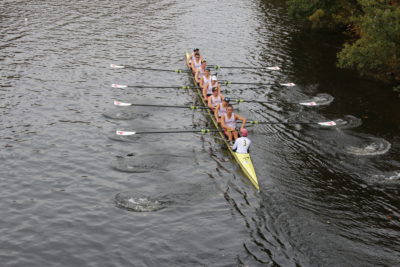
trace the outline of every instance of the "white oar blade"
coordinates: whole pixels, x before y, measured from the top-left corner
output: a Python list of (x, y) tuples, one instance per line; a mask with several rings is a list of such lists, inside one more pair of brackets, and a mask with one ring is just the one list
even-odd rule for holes
[(125, 131), (117, 130), (116, 133), (117, 135), (124, 136), (135, 135), (136, 133), (137, 132), (129, 131)]
[(334, 121), (329, 121), (325, 122), (318, 122), (319, 125), (324, 126), (335, 126), (336, 124), (336, 122)]
[(309, 106), (316, 106), (317, 104), (317, 103), (313, 101), (311, 102), (303, 102), (299, 103), (300, 105)]
[(265, 69), (270, 70), (274, 70), (275, 71), (280, 70), (280, 67), (276, 66), (272, 66), (274, 67), (268, 67)]
[(119, 69), (125, 68), (125, 66), (113, 64), (110, 64), (111, 69), (112, 68)]
[(112, 83), (111, 87), (116, 88), (127, 88), (127, 85), (113, 84)]
[(114, 103), (114, 105), (119, 106), (131, 106), (131, 103), (126, 103), (118, 101), (115, 100)]
[(295, 83), (282, 83), (281, 86), (283, 86), (292, 87), (296, 85)]

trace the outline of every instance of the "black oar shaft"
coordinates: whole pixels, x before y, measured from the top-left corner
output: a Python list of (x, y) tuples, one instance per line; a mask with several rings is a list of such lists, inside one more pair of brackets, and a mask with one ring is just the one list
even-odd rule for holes
[(135, 85), (129, 85), (126, 87), (133, 88), (148, 88), (161, 89), (168, 88), (185, 89), (191, 89), (196, 87), (186, 86), (151, 86)]
[(198, 106), (191, 106), (173, 105), (167, 105), (149, 104), (145, 104), (129, 103), (130, 106), (136, 106), (153, 107), (157, 107), (174, 108), (181, 108), (198, 109), (208, 109), (208, 107)]
[(218, 132), (218, 130), (216, 129), (199, 129), (195, 130), (174, 130), (156, 131), (139, 131), (134, 133), (137, 134), (159, 134), (176, 133), (197, 133), (195, 132), (203, 133)]

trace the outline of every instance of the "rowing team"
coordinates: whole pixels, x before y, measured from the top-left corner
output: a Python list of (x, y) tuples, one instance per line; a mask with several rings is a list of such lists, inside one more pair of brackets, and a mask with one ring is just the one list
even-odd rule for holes
[[(202, 57), (198, 48), (194, 48), (192, 55), (187, 60), (187, 64), (191, 69), (196, 81), (201, 89), (203, 97), (208, 102), (208, 107), (212, 110), (217, 121), (224, 130), (224, 133), (230, 142), (234, 140), (235, 142), (232, 148), (236, 153), (249, 153), (249, 147), (252, 141), (247, 137), (248, 133), (245, 128), (246, 120), (247, 119), (235, 113), (233, 107), (230, 103), (230, 98), (222, 95), (220, 85), (216, 76), (212, 76), (210, 68), (207, 67), (207, 62)], [(240, 138), (238, 132), (236, 129), (236, 122), (239, 119), (242, 123), (240, 129)]]

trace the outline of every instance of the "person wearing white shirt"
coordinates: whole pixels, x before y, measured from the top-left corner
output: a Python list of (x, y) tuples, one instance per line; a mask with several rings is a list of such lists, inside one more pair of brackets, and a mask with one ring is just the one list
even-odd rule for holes
[(244, 128), (240, 130), (240, 133), (241, 137), (237, 138), (232, 148), (233, 151), (240, 154), (245, 154), (249, 153), (249, 149), (251, 142), (251, 140), (247, 137), (248, 133), (248, 131)]

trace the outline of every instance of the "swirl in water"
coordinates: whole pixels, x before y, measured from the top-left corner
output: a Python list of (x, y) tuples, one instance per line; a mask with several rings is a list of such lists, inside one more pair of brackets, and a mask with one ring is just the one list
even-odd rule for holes
[(381, 138), (369, 137), (369, 140), (367, 139), (362, 143), (358, 145), (354, 146), (353, 145), (345, 147), (345, 150), (347, 153), (359, 156), (366, 156), (381, 155), (386, 153), (390, 150), (391, 146), (391, 144), (387, 141), (386, 140)]
[(135, 193), (136, 194), (128, 193), (118, 193), (115, 197), (115, 203), (117, 207), (127, 210), (137, 212), (152, 212), (157, 211), (166, 207), (166, 203), (158, 200), (153, 199), (144, 195)]

